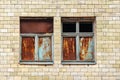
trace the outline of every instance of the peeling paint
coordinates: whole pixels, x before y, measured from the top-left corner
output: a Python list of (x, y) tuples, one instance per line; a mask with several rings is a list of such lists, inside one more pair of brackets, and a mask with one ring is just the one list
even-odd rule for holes
[(85, 38), (80, 38), (80, 60), (84, 60), (88, 61), (93, 60), (94, 50), (94, 42), (93, 38), (87, 37)]
[(43, 38), (39, 38), (39, 49), (38, 50), (39, 60), (51, 60), (52, 58), (51, 44), (51, 38), (49, 37), (45, 37)]

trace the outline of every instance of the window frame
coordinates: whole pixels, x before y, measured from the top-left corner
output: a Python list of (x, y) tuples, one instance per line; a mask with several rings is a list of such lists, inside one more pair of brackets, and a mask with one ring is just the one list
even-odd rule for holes
[[(40, 64), (49, 65), (54, 64), (54, 42), (53, 38), (54, 40), (53, 32), (51, 33), (45, 33), (43, 34), (39, 33), (41, 34), (35, 33), (20, 33), (20, 47), (19, 45), (20, 49), (20, 51), (19, 54), (20, 52), (19, 56), (20, 54), (19, 59), (19, 64)], [(52, 59), (53, 60), (40, 60), (42, 61), (38, 60), (38, 41), (39, 37), (43, 37), (41, 38), (46, 37), (50, 37), (51, 39), (51, 49), (52, 57), (51, 55)], [(34, 60), (22, 60), (22, 38), (25, 37), (34, 37), (35, 41), (35, 56)], [(29, 18), (27, 19), (34, 19), (34, 17), (32, 18), (27, 17)], [(22, 19), (21, 17), (20, 20)], [(45, 18), (47, 18), (46, 16)], [(26, 19), (25, 17), (24, 19)], [(53, 19), (53, 21), (54, 21), (54, 20)], [(54, 29), (54, 26), (53, 27)]]
[[(89, 21), (80, 20), (80, 18), (76, 18), (79, 19), (77, 21), (69, 20), (68, 21), (61, 21), (61, 64), (89, 64), (87, 65), (92, 64), (96, 64), (96, 48), (95, 50), (96, 44), (96, 39), (95, 38), (96, 34), (94, 33), (96, 33), (95, 29), (95, 25), (96, 21), (95, 22), (95, 18), (94, 16), (94, 20), (87, 20)], [(90, 61), (80, 60), (79, 53), (80, 49), (79, 48), (80, 46), (79, 45), (80, 41), (79, 43), (80, 37), (92, 37), (94, 41), (94, 53), (93, 57), (94, 55), (94, 60)], [(63, 53), (64, 55), (63, 50), (63, 38), (65, 37), (74, 37), (76, 42), (76, 54), (75, 52), (76, 56), (76, 60), (63, 60)], [(80, 28), (79, 27), (80, 23), (79, 25), (80, 22), (92, 22), (93, 26), (92, 25), (93, 29), (92, 27), (92, 32), (79, 32)], [(76, 24), (75, 28), (76, 26), (76, 32), (63, 32), (63, 22), (69, 22), (67, 23), (73, 22), (77, 23)], [(64, 18), (67, 20), (67, 18), (69, 18), (68, 16), (66, 19), (66, 17)], [(72, 17), (75, 18), (77, 17)], [(84, 18), (83, 16), (82, 18)], [(85, 18), (87, 18), (86, 16)], [(88, 33), (90, 34), (87, 34)]]

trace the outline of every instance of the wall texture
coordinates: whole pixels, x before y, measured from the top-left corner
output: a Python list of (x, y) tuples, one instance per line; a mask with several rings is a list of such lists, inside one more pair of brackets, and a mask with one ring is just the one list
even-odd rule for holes
[[(120, 80), (120, 0), (0, 0), (0, 80)], [(61, 17), (68, 17), (66, 16), (75, 17), (92, 16), (96, 16), (96, 53), (97, 64), (95, 65), (62, 65), (61, 62)], [(20, 40), (19, 42), (20, 36), (20, 24), (19, 22), (20, 16), (37, 16), (42, 17), (42, 16), (46, 17), (53, 16), (54, 18), (54, 64), (52, 65), (20, 65), (19, 62), (19, 46)]]

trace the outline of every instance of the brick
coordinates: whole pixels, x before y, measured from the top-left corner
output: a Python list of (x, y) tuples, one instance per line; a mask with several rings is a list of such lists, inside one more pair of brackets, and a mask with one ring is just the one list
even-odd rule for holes
[[(119, 56), (120, 48), (119, 42), (120, 43), (120, 12), (119, 7), (120, 9), (120, 1), (118, 0), (83, 0), (58, 0), (60, 1), (54, 0), (20, 0), (22, 1), (14, 0), (0, 0), (0, 69), (0, 74), (1, 80), (119, 80), (120, 72), (119, 67), (120, 69), (120, 60)], [(61, 52), (62, 54), (61, 45), (61, 37), (62, 39), (61, 32), (61, 28), (62, 30), (61, 23), (61, 17), (89, 17), (91, 16), (95, 16), (96, 18), (95, 33), (95, 46), (96, 64), (94, 65), (62, 65), (61, 62)], [(53, 17), (54, 19), (54, 44), (54, 64), (52, 65), (21, 65), (19, 64), (20, 42), (20, 17)]]

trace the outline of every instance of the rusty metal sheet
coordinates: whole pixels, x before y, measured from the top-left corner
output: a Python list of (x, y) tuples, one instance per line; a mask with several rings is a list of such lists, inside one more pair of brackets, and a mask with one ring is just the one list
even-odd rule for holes
[(34, 45), (35, 45), (35, 41), (33, 37), (23, 37), (22, 40), (22, 60), (34, 60), (34, 54), (35, 50)]
[(39, 43), (38, 47), (39, 46), (38, 50), (39, 60), (52, 60), (52, 56), (51, 45), (51, 38), (49, 37), (45, 37), (41, 38), (40, 36), (39, 40), (38, 45)]
[(76, 45), (75, 38), (63, 38), (63, 60), (76, 60), (76, 46), (75, 43)]
[(85, 37), (87, 38), (80, 38), (80, 60), (84, 60), (88, 61), (93, 60), (94, 50), (94, 42), (93, 38), (89, 37)]
[(49, 21), (41, 20), (37, 19), (39, 20), (33, 20), (35, 19), (31, 20), (27, 19), (29, 20), (21, 20), (20, 25), (20, 32), (23, 33), (52, 33), (53, 31), (53, 21)]

